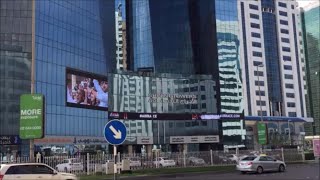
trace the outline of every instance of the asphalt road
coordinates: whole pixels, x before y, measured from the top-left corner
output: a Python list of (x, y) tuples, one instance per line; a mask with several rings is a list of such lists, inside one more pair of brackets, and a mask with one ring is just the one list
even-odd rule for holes
[(275, 172), (271, 173), (265, 173), (260, 175), (258, 174), (244, 174), (244, 175), (239, 172), (225, 173), (197, 173), (191, 174), (185, 173), (187, 174), (173, 175), (167, 175), (148, 177), (125, 178), (127, 180), (151, 180), (149, 179), (156, 180), (320, 180), (320, 176), (319, 173), (320, 169), (319, 164), (306, 164), (302, 165), (288, 165), (286, 171), (282, 173)]

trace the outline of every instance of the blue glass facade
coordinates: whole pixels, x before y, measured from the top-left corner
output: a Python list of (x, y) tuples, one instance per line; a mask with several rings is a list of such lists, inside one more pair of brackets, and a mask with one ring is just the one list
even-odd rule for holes
[(46, 112), (45, 135), (60, 136), (102, 136), (102, 128), (107, 121), (107, 112), (103, 111), (66, 107), (65, 96), (66, 82), (66, 67), (77, 69), (84, 71), (106, 76), (108, 71), (113, 67), (112, 63), (115, 58), (115, 36), (114, 1), (92, 0), (73, 1), (69, 0), (61, 1), (47, 0), (36, 1), (35, 38), (35, 51), (36, 55), (35, 61), (36, 73), (35, 77), (36, 85), (36, 92), (45, 95), (46, 101)]
[(128, 43), (129, 45), (128, 58), (131, 70), (137, 70), (140, 68), (147, 68), (152, 67), (158, 73), (194, 74), (211, 74), (216, 78), (218, 77), (216, 73), (218, 66), (213, 57), (216, 57), (216, 47), (214, 34), (215, 30), (214, 15), (214, 0), (208, 0), (199, 1), (191, 0), (178, 0), (174, 1), (168, 0), (159, 1), (155, 0), (139, 0), (135, 1), (126, 1), (126, 15), (128, 32)]
[(262, 13), (263, 28), (264, 36), (264, 48), (266, 65), (267, 73), (268, 86), (269, 98), (271, 102), (272, 110), (271, 115), (275, 115), (275, 111), (280, 112), (279, 105), (282, 101), (281, 88), (279, 56), (278, 49), (278, 40), (276, 34), (277, 34), (276, 15), (274, 14), (275, 10), (274, 0), (262, 0), (261, 3), (263, 9), (266, 9)]

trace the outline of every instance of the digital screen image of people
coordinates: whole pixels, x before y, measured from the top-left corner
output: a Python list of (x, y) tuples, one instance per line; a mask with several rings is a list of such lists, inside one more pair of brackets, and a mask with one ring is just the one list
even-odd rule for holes
[(71, 74), (67, 74), (67, 102), (69, 103), (85, 105), (89, 106), (108, 107), (108, 82), (105, 80), (90, 78), (85, 77)]

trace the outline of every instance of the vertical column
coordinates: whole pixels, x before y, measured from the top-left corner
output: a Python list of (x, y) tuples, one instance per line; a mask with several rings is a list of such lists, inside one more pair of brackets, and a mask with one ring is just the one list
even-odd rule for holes
[(128, 145), (128, 154), (131, 155), (133, 154), (133, 145)]

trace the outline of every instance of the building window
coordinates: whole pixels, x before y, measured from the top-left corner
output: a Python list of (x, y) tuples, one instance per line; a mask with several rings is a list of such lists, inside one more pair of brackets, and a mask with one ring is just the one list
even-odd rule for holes
[(280, 24), (284, 25), (288, 25), (288, 21), (284, 20), (280, 20)]
[(291, 57), (289, 56), (283, 56), (283, 60), (286, 61), (291, 61)]
[(292, 66), (290, 65), (284, 65), (284, 69), (287, 70), (292, 70)]
[(261, 101), (257, 100), (256, 103), (257, 106), (266, 106), (266, 101)]
[(261, 36), (259, 33), (251, 32), (251, 36), (253, 37), (260, 38)]
[(280, 32), (284, 34), (289, 34), (289, 31), (285, 29), (281, 29)]
[(296, 7), (293, 5), (291, 5), (291, 8), (294, 9)]
[(290, 52), (290, 48), (288, 47), (282, 47), (282, 51), (286, 52)]
[(264, 76), (263, 72), (261, 71), (254, 71), (254, 75), (257, 76)]
[(286, 3), (280, 2), (277, 4), (281, 7), (287, 8), (285, 7), (287, 7)]
[(201, 95), (201, 100), (205, 100), (206, 99), (206, 95)]
[(255, 81), (255, 85), (258, 86), (259, 86), (260, 83), (260, 86), (264, 86), (264, 81)]
[(296, 112), (288, 112), (288, 116), (291, 117), (296, 117), (296, 115), (297, 117)]
[(262, 53), (260, 52), (253, 51), (253, 56), (258, 57), (262, 57)]
[(295, 94), (293, 93), (286, 93), (286, 97), (289, 98), (295, 98)]
[(201, 86), (200, 89), (201, 87), (201, 91), (205, 91), (205, 86)]
[(252, 46), (255, 47), (261, 47), (261, 43), (257, 42), (252, 42)]
[(257, 61), (253, 61), (253, 65), (256, 66), (262, 65), (262, 62)]
[(287, 102), (287, 107), (294, 107), (292, 108), (296, 107), (294, 102)]
[(259, 10), (259, 7), (257, 5), (249, 4), (249, 7), (250, 9)]
[(288, 17), (287, 16), (287, 12), (279, 11), (279, 15), (284, 16)]
[(250, 13), (250, 18), (257, 19), (259, 19), (259, 15)]
[[(267, 116), (267, 112), (266, 111), (262, 111), (262, 116)], [(258, 116), (261, 116), (261, 111), (259, 110), (258, 112)]]
[(290, 43), (289, 39), (287, 38), (281, 38), (281, 42)]
[(202, 108), (205, 109), (206, 107), (206, 103), (202, 103)]
[(258, 91), (260, 90), (256, 90), (256, 96), (265, 96), (265, 91), (260, 91), (262, 90)]
[(251, 27), (254, 28), (260, 29), (260, 25), (255, 23), (251, 23)]
[(285, 86), (285, 88), (290, 89), (294, 89), (294, 85), (292, 84), (286, 83)]
[(284, 75), (285, 79), (293, 79), (293, 75), (287, 74)]

